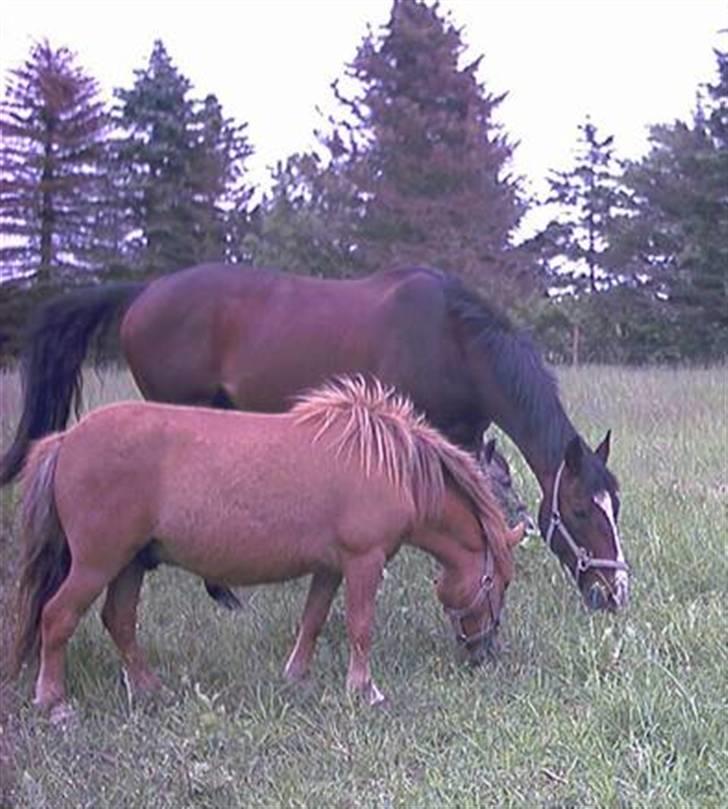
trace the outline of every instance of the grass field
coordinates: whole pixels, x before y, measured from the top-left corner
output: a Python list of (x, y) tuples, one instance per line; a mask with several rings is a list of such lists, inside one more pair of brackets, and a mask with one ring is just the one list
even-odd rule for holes
[[(432, 591), (433, 563), (415, 551), (405, 551), (391, 564), (378, 599), (373, 668), (392, 705), (384, 710), (368, 709), (344, 695), (347, 649), (340, 598), (322, 637), (310, 681), (302, 688), (287, 687), (280, 675), (303, 603), (305, 581), (247, 591), (243, 613), (222, 613), (206, 595), (199, 580), (165, 569), (146, 579), (140, 634), (172, 696), (154, 709), (130, 708), (119, 684), (118, 659), (93, 610), (70, 643), (69, 686), (80, 720), (64, 732), (36, 714), (30, 705), (32, 678), (2, 686), (0, 806), (40, 809), (143, 807), (158, 809), (193, 807), (315, 807), (347, 809), (518, 807), (725, 807), (728, 800), (728, 744), (726, 610), (728, 595), (728, 369), (704, 370), (586, 368), (561, 372), (563, 399), (572, 418), (592, 445), (613, 428), (612, 468), (620, 478), (623, 493), (622, 540), (633, 569), (631, 606), (620, 616), (587, 614), (554, 560), (534, 537), (517, 552), (518, 576), (510, 591), (500, 660), (473, 673), (455, 663), (449, 629)], [(0, 580), (4, 639), (12, 622), (15, 489), (0, 491)], [(18, 410), (18, 380), (11, 374), (0, 377), (1, 446), (8, 444)], [(88, 383), (91, 404), (134, 396), (128, 377), (118, 373)], [(537, 502), (536, 483), (514, 450), (508, 447), (519, 485), (532, 508)]]

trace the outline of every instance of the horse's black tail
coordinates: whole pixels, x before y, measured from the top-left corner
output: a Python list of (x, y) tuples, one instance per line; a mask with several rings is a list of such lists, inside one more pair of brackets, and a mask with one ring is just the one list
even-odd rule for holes
[(0, 460), (0, 486), (7, 484), (17, 476), (23, 465), (30, 443), (48, 433), (65, 427), (72, 405), (78, 414), (81, 403), (82, 383), (81, 368), (92, 340), (103, 340), (115, 322), (146, 285), (129, 283), (99, 286), (70, 293), (48, 301), (37, 310), (26, 333), (21, 361), (21, 376), (23, 391), (22, 413), (12, 445)]

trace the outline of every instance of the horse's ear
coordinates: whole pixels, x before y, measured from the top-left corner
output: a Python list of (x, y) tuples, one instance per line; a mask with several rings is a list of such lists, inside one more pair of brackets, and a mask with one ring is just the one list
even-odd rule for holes
[(573, 475), (578, 476), (580, 472), (583, 456), (583, 450), (581, 440), (578, 435), (572, 438), (566, 447), (564, 459), (566, 466)]
[(496, 444), (496, 438), (492, 438), (484, 443), (483, 448), (483, 457), (486, 463), (490, 464), (493, 458), (495, 452)]
[(506, 541), (509, 547), (513, 548), (521, 542), (526, 532), (526, 522), (521, 522), (512, 529), (507, 530)]
[(604, 438), (595, 451), (595, 453), (606, 467), (607, 463), (610, 451), (611, 430), (608, 430)]

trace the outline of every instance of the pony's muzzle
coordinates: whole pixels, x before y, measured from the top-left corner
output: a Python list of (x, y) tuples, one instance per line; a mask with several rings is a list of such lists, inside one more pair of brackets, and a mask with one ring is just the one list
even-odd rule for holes
[(500, 645), (497, 630), (493, 630), (476, 641), (472, 642), (465, 640), (458, 640), (457, 656), (460, 661), (473, 668), (477, 668), (487, 661), (492, 661), (496, 659), (500, 651)]

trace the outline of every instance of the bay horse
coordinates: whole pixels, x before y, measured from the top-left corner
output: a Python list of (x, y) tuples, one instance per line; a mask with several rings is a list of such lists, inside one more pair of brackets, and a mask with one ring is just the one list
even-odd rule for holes
[(479, 663), (496, 636), (507, 587), (513, 576), (512, 547), (523, 537), (523, 525), (510, 530), (474, 459), (427, 424), (406, 398), (376, 381), (344, 377), (304, 396), (289, 413), (259, 414), (139, 402), (115, 404), (92, 412), (67, 431), (41, 439), (31, 451), (23, 474), (21, 506), (23, 542), (18, 614), (16, 667), (41, 650), (34, 700), (39, 707), (65, 713), (64, 658), (66, 645), (88, 607), (106, 589), (102, 620), (119, 651), (133, 689), (151, 691), (159, 684), (136, 641), (136, 610), (145, 570), (162, 563), (173, 564), (227, 586), (278, 582), (310, 574), (312, 578), (297, 639), (284, 669), (288, 679), (299, 680), (307, 672), (318, 635), (343, 577), (346, 593), (346, 621), (350, 650), (346, 687), (374, 705), (384, 698), (371, 677), (369, 660), (375, 597), (384, 566), (405, 541), (433, 556), (442, 567), (436, 591), (471, 662)]
[(550, 549), (571, 573), (588, 608), (614, 610), (628, 603), (628, 571), (617, 527), (620, 504), (617, 480), (607, 467), (610, 433), (593, 452), (576, 431), (561, 405), (557, 384), (531, 340), (514, 328), (507, 318), (452, 276), (426, 268), (396, 269), (353, 280), (328, 280), (259, 269), (210, 264), (189, 268), (144, 284), (107, 284), (65, 295), (41, 307), (30, 329), (21, 368), (24, 380), (23, 410), (14, 441), (0, 464), (0, 485), (19, 473), (31, 441), (66, 424), (73, 403), (78, 407), (81, 390), (81, 367), (90, 344), (120, 324), (121, 348), (143, 397), (155, 401), (267, 412), (286, 411), (295, 395), (335, 375), (356, 372), (371, 374), (407, 394), (418, 408), (448, 439), (470, 452), (478, 448), (483, 432), (493, 421), (512, 438), (539, 482), (542, 494), (537, 523)]

